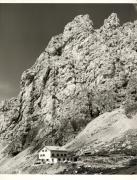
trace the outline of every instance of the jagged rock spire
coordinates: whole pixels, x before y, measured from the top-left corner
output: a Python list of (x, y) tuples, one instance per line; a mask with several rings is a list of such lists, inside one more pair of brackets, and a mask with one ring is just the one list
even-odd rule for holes
[(50, 55), (57, 55), (61, 54), (61, 50), (62, 48), (69, 39), (75, 36), (80, 33), (91, 33), (93, 30), (93, 23), (88, 14), (84, 15), (79, 15), (74, 18), (72, 22), (69, 23), (65, 26), (63, 34), (58, 35), (53, 37), (52, 38), (47, 47), (46, 50)]
[(93, 23), (88, 14), (84, 15), (79, 15), (75, 17), (73, 21), (69, 23), (65, 26), (63, 34), (64, 40), (65, 41), (66, 41), (70, 38), (82, 31), (83, 32), (92, 32), (93, 28)]
[(105, 29), (114, 29), (120, 25), (120, 21), (116, 13), (112, 13), (108, 18), (104, 20), (104, 24), (102, 28)]

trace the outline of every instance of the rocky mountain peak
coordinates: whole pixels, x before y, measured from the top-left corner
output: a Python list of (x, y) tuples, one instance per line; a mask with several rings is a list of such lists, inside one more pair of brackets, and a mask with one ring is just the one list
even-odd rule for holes
[(120, 27), (120, 21), (116, 13), (112, 13), (108, 18), (104, 20), (104, 23), (103, 28), (106, 29), (114, 29), (118, 27), (119, 25)]
[(77, 38), (78, 34), (89, 34), (93, 32), (93, 23), (88, 14), (84, 15), (79, 15), (75, 17), (72, 21), (65, 26), (63, 33), (55, 36), (51, 38), (51, 40), (48, 45), (46, 49), (46, 50), (49, 54), (54, 56), (55, 55), (61, 55), (62, 48), (65, 46), (68, 41), (70, 41), (70, 43), (73, 39)]
[[(14, 155), (19, 153), (26, 148), (31, 146), (35, 149), (39, 150), (43, 144), (54, 145), (63, 145), (74, 138), (88, 123), (106, 112), (110, 112), (117, 108), (122, 108), (124, 103), (126, 106), (127, 112), (131, 111), (135, 113), (137, 105), (137, 90), (136, 86), (137, 78), (136, 72), (137, 66), (137, 28), (135, 23), (127, 23), (126, 25), (120, 26), (117, 14), (113, 13), (104, 21), (104, 25), (99, 29), (94, 29), (92, 20), (90, 20), (89, 15), (80, 15), (76, 17), (69, 23), (65, 27), (63, 33), (52, 37), (46, 48), (37, 59), (35, 65), (23, 72), (21, 79), (21, 91), (17, 98), (5, 101), (0, 107), (0, 117), (1, 121), (0, 128), (0, 137), (2, 144), (8, 144), (8, 154), (15, 156)], [(132, 113), (129, 113), (129, 114), (132, 119)], [(129, 103), (132, 106), (129, 108)]]
[(79, 15), (75, 17), (73, 21), (67, 24), (64, 29), (63, 35), (64, 41), (66, 41), (70, 39), (70, 38), (74, 38), (75, 36), (81, 32), (85, 32), (89, 33), (87, 32), (91, 33), (93, 30), (93, 23), (88, 14), (84, 15)]

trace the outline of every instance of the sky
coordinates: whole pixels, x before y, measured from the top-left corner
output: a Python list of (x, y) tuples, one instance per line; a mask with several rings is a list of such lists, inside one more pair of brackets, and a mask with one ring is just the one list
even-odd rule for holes
[(132, 4), (0, 4), (0, 100), (7, 99), (12, 97), (17, 96), (20, 90), (20, 78), (23, 71), (29, 68), (35, 63), (36, 59), (40, 54), (46, 47), (48, 43), (52, 36), (62, 33), (64, 26), (69, 22), (76, 16), (82, 14), (89, 14), (94, 24), (94, 28), (99, 28), (103, 23), (105, 18), (106, 18), (113, 12), (117, 13), (121, 23), (122, 24), (128, 21), (132, 22), (137, 19), (137, 6)]

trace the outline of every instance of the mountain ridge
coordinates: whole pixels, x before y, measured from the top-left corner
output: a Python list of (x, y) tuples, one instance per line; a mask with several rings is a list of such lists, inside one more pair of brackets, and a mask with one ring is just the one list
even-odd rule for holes
[(94, 29), (93, 23), (89, 16), (90, 15), (78, 15), (69, 23), (65, 27), (63, 33), (52, 37), (44, 52), (38, 57), (34, 65), (22, 73), (20, 85), (21, 90), (18, 96), (9, 100), (2, 101), (0, 105), (0, 117), (1, 121), (0, 128), (0, 134), (1, 146), (5, 147), (6, 144), (7, 146), (3, 152), (11, 158), (14, 158), (30, 148), (34, 154), (44, 145), (64, 145), (69, 142), (73, 142), (73, 140), (86, 126), (90, 122), (97, 120), (98, 117), (107, 112), (111, 112), (116, 109), (120, 108), (125, 109), (125, 115), (128, 119), (133, 118), (136, 113), (137, 107), (137, 87), (136, 89), (137, 76), (136, 72), (137, 68), (137, 21), (124, 23), (121, 27), (117, 14), (113, 13), (104, 21), (103, 26), (98, 29)]

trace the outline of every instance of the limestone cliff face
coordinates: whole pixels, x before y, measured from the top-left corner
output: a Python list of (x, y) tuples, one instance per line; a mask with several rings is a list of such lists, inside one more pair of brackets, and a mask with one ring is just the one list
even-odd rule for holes
[(20, 86), (22, 87), (17, 98), (15, 98), (1, 102), (0, 109), (0, 133), (1, 145), (9, 144), (9, 152), (14, 155), (30, 145), (38, 149), (43, 143), (48, 144), (57, 144), (62, 145), (74, 138), (78, 132), (82, 130), (91, 120), (103, 113), (118, 108), (131, 102), (136, 108), (137, 94), (137, 89), (135, 84), (137, 76), (137, 22), (127, 23), (121, 26), (117, 15), (113, 13), (104, 21), (104, 25), (99, 29), (94, 29), (93, 24), (88, 15), (80, 15), (74, 18), (74, 20), (66, 25), (62, 34), (60, 34), (52, 38), (45, 50), (38, 58), (33, 66), (22, 74)]

